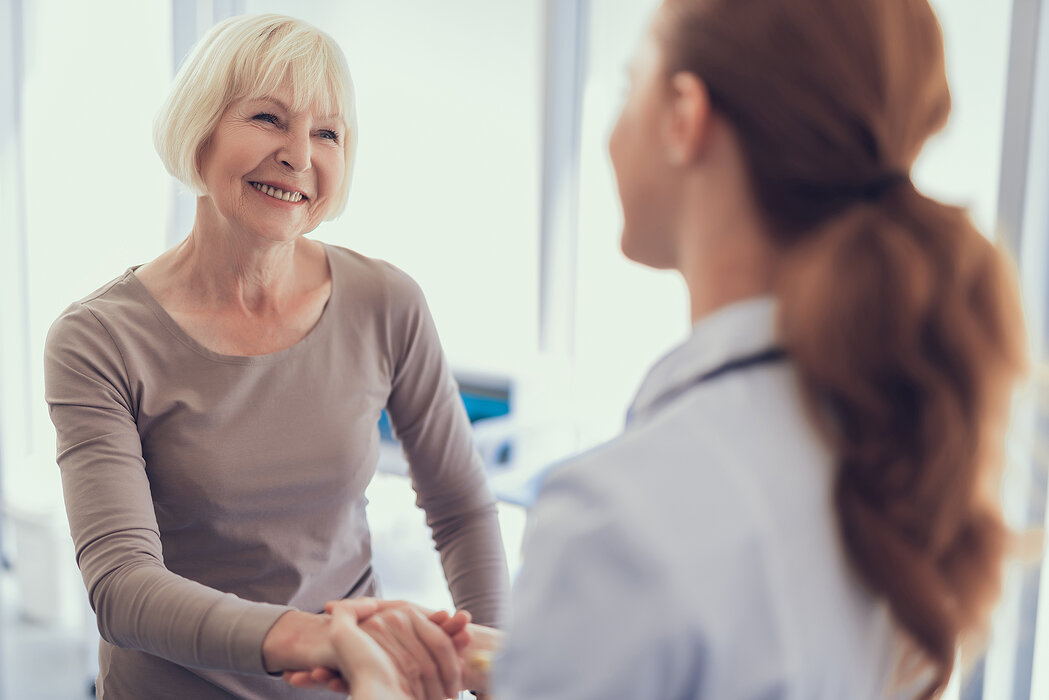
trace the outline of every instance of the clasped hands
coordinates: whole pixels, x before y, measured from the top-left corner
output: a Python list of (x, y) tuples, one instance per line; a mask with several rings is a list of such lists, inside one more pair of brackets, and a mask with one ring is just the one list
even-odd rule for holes
[(280, 637), (278, 625), (298, 627), (292, 639), (285, 636), (285, 650), (295, 649), (280, 663), (269, 663), (273, 657), (264, 653), (268, 667), (286, 668), (283, 675), (286, 682), (297, 687), (323, 687), (342, 693), (352, 692), (354, 700), (381, 698), (438, 700), (456, 696), (464, 688), (487, 689), (487, 657), (498, 646), (500, 633), (492, 629), (471, 624), (469, 613), (462, 611), (452, 614), (442, 611), (433, 612), (407, 602), (361, 598), (336, 601), (326, 604), (324, 616), (293, 612), (282, 617), (274, 627)]

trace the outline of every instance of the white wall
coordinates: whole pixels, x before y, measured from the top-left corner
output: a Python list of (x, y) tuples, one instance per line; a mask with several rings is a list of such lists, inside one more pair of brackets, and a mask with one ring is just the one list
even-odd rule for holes
[(915, 165), (914, 180), (927, 193), (955, 204), (970, 207), (976, 224), (988, 235), (994, 235), (997, 228), (997, 203), (1004, 120), (1006, 80), (1008, 66), (1012, 3), (1007, 1), (931, 0), (944, 33), (948, 77), (953, 105), (950, 118), (944, 131), (932, 138)]
[(652, 270), (626, 260), (619, 247), (622, 218), (607, 143), (626, 92), (627, 67), (651, 14), (659, 3), (654, 0), (631, 3), (593, 2), (591, 6), (587, 80), (584, 88), (580, 196), (580, 218), (577, 291), (579, 307), (576, 316), (575, 400), (580, 412), (589, 418), (590, 439), (608, 437), (621, 430), (624, 414), (648, 367), (662, 354), (685, 338), (690, 326), (686, 289), (676, 273)]
[(427, 296), (446, 350), (456, 365), (514, 366), (534, 353), (536, 345), (538, 282), (538, 230), (543, 4), (538, 2), (391, 0), (316, 0), (290, 3), (285, 0), (246, 0), (245, 12), (288, 12), (330, 32), (346, 53), (357, 91), (360, 129), (359, 152), (347, 211), (340, 220), (322, 226), (313, 236), (388, 260), (416, 277)]
[(26, 4), (26, 58), (24, 126), (26, 214), (28, 242), (29, 354), (31, 361), (31, 417), (34, 457), (23, 464), (11, 463), (4, 474), (7, 496), (14, 500), (40, 497), (39, 483), (57, 484), (53, 432), (43, 399), (42, 360), (44, 338), (51, 323), (69, 303), (84, 296), (133, 265), (145, 262), (161, 252), (170, 190), (169, 179), (152, 148), (151, 123), (170, 75), (170, 8), (167, 3), (124, 0), (88, 3), (71, 0), (34, 0)]

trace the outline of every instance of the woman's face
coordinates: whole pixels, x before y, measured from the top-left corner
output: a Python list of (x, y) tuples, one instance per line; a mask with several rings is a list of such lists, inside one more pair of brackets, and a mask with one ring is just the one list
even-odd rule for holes
[(345, 176), (344, 138), (345, 127), (341, 116), (323, 114), (312, 107), (303, 111), (292, 110), (292, 94), (286, 88), (261, 98), (237, 100), (230, 104), (200, 154), (200, 172), (207, 189), (205, 200), (238, 233), (258, 236), (274, 241), (291, 240), (316, 228), (333, 206)]
[(615, 173), (624, 218), (621, 245), (624, 254), (634, 261), (657, 268), (673, 268), (676, 262), (671, 234), (670, 198), (673, 170), (668, 162), (666, 145), (663, 136), (666, 124), (668, 105), (668, 90), (662, 53), (651, 30), (644, 37), (630, 65), (630, 85), (627, 97), (609, 142), (609, 151)]

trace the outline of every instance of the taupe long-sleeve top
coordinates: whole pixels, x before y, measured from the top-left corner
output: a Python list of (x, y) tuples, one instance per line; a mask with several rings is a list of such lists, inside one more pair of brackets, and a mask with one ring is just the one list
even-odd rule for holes
[(105, 699), (335, 697), (323, 691), (295, 690), (264, 674), (260, 644), (273, 622), (290, 608), (319, 612), (327, 600), (372, 590), (364, 491), (374, 473), (378, 451), (377, 421), (384, 406), (408, 457), (418, 505), (425, 510), (456, 606), (470, 610), (477, 621), (496, 624), (503, 615), (508, 583), (495, 505), (471, 439), (470, 427), (420, 289), (407, 275), (390, 265), (335, 246), (326, 246), (332, 277), (332, 294), (316, 326), (297, 345), (266, 356), (227, 356), (208, 350), (183, 331), (130, 271), (67, 309), (52, 326), (45, 348), (46, 397), (56, 429), (64, 495), (77, 557), (101, 633), (99, 685)]

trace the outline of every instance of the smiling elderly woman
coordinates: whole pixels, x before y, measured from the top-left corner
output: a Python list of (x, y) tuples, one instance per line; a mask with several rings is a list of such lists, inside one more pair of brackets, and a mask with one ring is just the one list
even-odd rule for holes
[(303, 639), (326, 633), (325, 601), (375, 592), (364, 493), (376, 467), (379, 413), (386, 408), (410, 461), (412, 482), (433, 533), (454, 601), (480, 621), (497, 622), (506, 600), (507, 576), (495, 508), (461, 403), (421, 292), (410, 278), (389, 264), (303, 237), (346, 205), (357, 129), (352, 86), (342, 53), (330, 37), (303, 22), (276, 15), (236, 17), (215, 27), (198, 45), (178, 75), (156, 123), (155, 142), (167, 169), (198, 195), (195, 222), (186, 239), (148, 264), (134, 267), (68, 308), (53, 325), (46, 344), (46, 396), (58, 436), (58, 457), (76, 554), (101, 631), (99, 695), (106, 699), (326, 697), (326, 692), (291, 688), (268, 674), (312, 665), (300, 654)]

